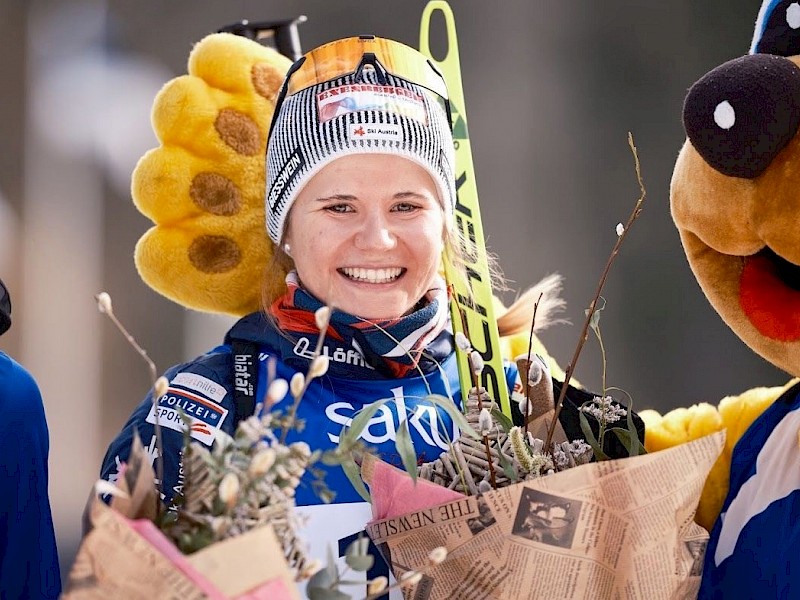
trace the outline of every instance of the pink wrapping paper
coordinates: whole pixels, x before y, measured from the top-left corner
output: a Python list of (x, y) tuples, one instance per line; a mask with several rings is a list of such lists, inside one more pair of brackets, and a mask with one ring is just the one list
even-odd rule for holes
[(376, 521), (401, 515), (460, 499), (465, 497), (463, 494), (418, 478), (415, 483), (406, 472), (396, 468), (382, 461), (374, 461), (371, 466), (371, 475), (369, 483), (372, 500), (372, 505), (373, 520)]
[[(188, 562), (184, 556), (151, 521), (144, 519), (128, 521), (130, 526), (162, 554), (200, 589), (208, 595), (209, 600), (230, 600), (196, 569)], [(292, 596), (283, 581), (279, 579), (273, 579), (243, 594), (236, 596), (235, 600), (291, 600)]]

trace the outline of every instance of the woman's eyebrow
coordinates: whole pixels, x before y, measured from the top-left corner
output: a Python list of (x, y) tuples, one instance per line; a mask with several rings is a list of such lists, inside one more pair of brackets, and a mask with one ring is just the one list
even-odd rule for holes
[(415, 192), (409, 191), (405, 191), (394, 194), (394, 199), (409, 199), (407, 198), (425, 199), (427, 196)]
[(334, 194), (334, 195), (315, 198), (317, 202), (340, 201), (352, 201), (357, 200), (357, 197), (352, 195), (346, 194)]

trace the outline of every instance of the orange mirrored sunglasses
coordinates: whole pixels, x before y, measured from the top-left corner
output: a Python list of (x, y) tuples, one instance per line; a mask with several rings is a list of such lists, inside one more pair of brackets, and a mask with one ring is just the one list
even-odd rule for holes
[(289, 70), (276, 102), (272, 126), (285, 98), (315, 85), (359, 72), (368, 65), (375, 69), (379, 81), (383, 73), (388, 73), (429, 90), (439, 96), (445, 105), (448, 121), (452, 127), (451, 113), (446, 84), (442, 75), (432, 63), (418, 51), (402, 43), (387, 39), (373, 36), (360, 36), (334, 41), (310, 51), (293, 64)]

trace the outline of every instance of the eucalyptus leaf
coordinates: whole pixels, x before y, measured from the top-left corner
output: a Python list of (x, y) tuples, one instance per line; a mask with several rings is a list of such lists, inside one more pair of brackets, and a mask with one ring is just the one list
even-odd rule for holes
[(429, 394), (424, 399), (434, 405), (443, 409), (451, 418), (456, 424), (460, 430), (479, 440), (483, 438), (471, 426), (464, 415), (451, 399), (441, 395), (435, 394)]
[(395, 444), (397, 450), (401, 458), (404, 468), (410, 476), (413, 481), (416, 482), (417, 476), (417, 457), (413, 443), (409, 433), (407, 420), (403, 418), (397, 430)]
[(578, 413), (580, 426), (587, 442), (592, 448), (597, 460), (608, 460), (608, 456), (604, 453), (593, 432), (587, 418), (585, 413), (579, 409)]
[(345, 557), (354, 556), (361, 556), (366, 555), (369, 545), (369, 539), (361, 533), (353, 542), (351, 542), (345, 550)]
[(367, 425), (369, 421), (382, 406), (387, 403), (390, 399), (382, 399), (374, 402), (363, 408), (352, 420), (348, 429), (340, 439), (340, 444), (346, 440), (353, 441), (357, 440)]
[(495, 419), (506, 434), (508, 434), (511, 429), (514, 425), (510, 418), (504, 413), (496, 406), (491, 410), (491, 416)]
[(505, 475), (510, 481), (515, 482), (519, 481), (519, 476), (510, 458), (503, 453), (501, 449), (499, 449), (499, 459), (500, 465)]
[(635, 456), (638, 449), (634, 440), (636, 436), (632, 436), (630, 431), (626, 429), (617, 427), (608, 430), (614, 433), (623, 445), (628, 453), (628, 456)]
[(629, 402), (627, 408), (627, 429), (630, 433), (633, 439), (631, 446), (630, 456), (635, 456), (648, 453), (639, 439), (635, 424), (633, 420), (633, 403), (632, 398), (628, 394)]
[[(602, 301), (602, 305), (595, 304), (595, 307), (589, 321), (589, 327), (594, 331), (598, 338), (600, 337), (599, 326), (600, 317), (600, 313), (605, 307), (605, 300), (602, 296), (598, 299)], [(590, 308), (584, 311), (587, 316), (588, 316)]]
[[(324, 570), (329, 574), (327, 575), (331, 578), (331, 582), (338, 580), (338, 570), (336, 564), (336, 559), (334, 556), (333, 551), (330, 545), (327, 545), (326, 550), (326, 565)], [(325, 585), (331, 585), (329, 583)]]
[(321, 589), (327, 588), (333, 584), (335, 580), (335, 576), (332, 577), (329, 571), (328, 567), (326, 567), (317, 571), (309, 580), (308, 585), (308, 589), (314, 588)]
[(336, 589), (332, 589), (327, 587), (322, 587), (312, 586), (309, 584), (306, 590), (309, 600), (351, 600), (351, 596)]
[(358, 555), (346, 556), (345, 559), (346, 563), (354, 570), (360, 572), (364, 572), (372, 568), (375, 558), (371, 555), (367, 554), (365, 555)]
[(370, 495), (361, 477), (360, 469), (354, 460), (350, 459), (342, 462), (341, 466), (346, 476), (360, 496), (367, 502), (371, 502)]

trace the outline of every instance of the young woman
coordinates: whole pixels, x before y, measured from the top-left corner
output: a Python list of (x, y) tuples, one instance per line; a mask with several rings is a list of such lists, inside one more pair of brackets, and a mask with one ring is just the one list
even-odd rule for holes
[[(249, 416), (264, 391), (267, 360), (276, 358), (276, 376), (289, 381), (296, 372), (306, 373), (319, 335), (314, 312), (326, 305), (333, 309), (322, 350), (331, 360), (326, 376), (313, 380), (300, 403), (297, 416), (306, 423), (302, 433), (292, 432), (287, 441), (305, 440), (313, 450), (334, 448), (344, 425), (363, 408), (380, 399), (395, 399), (381, 407), (363, 432), (362, 440), (391, 462), (399, 463), (394, 443), (400, 422), (406, 421), (421, 462), (435, 460), (457, 433), (449, 416), (423, 399), (432, 392), (461, 401), (446, 286), (441, 274), (443, 251), (458, 256), (453, 214), (456, 201), (453, 142), (445, 82), (424, 56), (407, 46), (385, 39), (362, 37), (336, 41), (309, 52), (292, 66), (279, 95), (268, 141), (266, 207), (268, 235), (274, 243), (275, 267), (288, 269), (287, 290), (276, 298), (274, 290), (266, 290), (264, 311), (245, 316), (228, 332), (224, 344), (188, 363), (172, 368), (165, 374), (171, 385), (154, 410), (148, 396), (107, 451), (101, 476), (114, 480), (119, 464), (127, 458), (135, 429), (147, 446), (154, 438), (153, 424), (158, 416), (163, 430), (164, 491), (168, 500), (181, 490), (182, 425), (177, 408), (194, 418), (192, 437), (210, 446), (218, 429), (232, 434), (239, 419)], [(296, 501), (310, 517), (308, 538), (313, 556), (325, 556), (327, 547), (340, 554), (370, 520), (370, 511), (338, 467), (328, 469), (325, 480), (337, 496), (332, 504), (323, 504), (308, 484), (298, 487)], [(506, 374), (510, 390), (518, 380), (515, 367), (509, 365)], [(287, 396), (276, 408), (287, 409), (293, 400)], [(387, 568), (379, 560), (369, 577)]]

